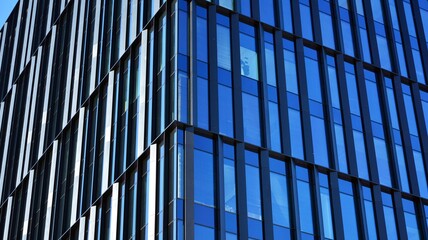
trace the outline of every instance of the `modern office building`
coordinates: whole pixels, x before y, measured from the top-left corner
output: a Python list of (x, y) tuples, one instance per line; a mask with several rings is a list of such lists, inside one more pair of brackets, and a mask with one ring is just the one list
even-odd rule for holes
[(276, 239), (428, 239), (428, 0), (211, 0), (20, 0), (0, 32), (0, 239), (186, 239), (191, 240)]

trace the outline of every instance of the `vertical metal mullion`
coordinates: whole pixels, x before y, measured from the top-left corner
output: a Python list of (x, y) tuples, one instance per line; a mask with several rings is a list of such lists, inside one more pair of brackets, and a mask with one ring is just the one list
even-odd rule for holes
[(11, 222), (11, 214), (12, 210), (13, 198), (11, 195), (7, 200), (7, 205), (6, 212), (5, 221), (3, 229), (4, 229), (3, 235), (3, 239), (8, 239), (9, 235), (9, 229)]
[(187, 128), (184, 133), (185, 142), (184, 149), (185, 147), (184, 166), (184, 201), (184, 235), (185, 239), (190, 240), (194, 240), (194, 150), (193, 152), (194, 146), (194, 137), (193, 128)]
[(71, 116), (72, 116), (79, 110), (78, 107), (78, 100), (79, 86), (80, 72), (83, 48), (83, 33), (85, 25), (85, 15), (86, 1), (82, 0), (81, 2), (80, 0), (80, 12), (79, 21), (78, 40), (77, 38), (78, 44), (77, 43), (76, 53), (77, 53), (75, 62), (76, 62), (74, 75), (73, 82), (74, 82), (73, 89), (72, 103)]
[(141, 57), (140, 66), (140, 86), (139, 93), (140, 91), (139, 103), (138, 130), (138, 157), (143, 153), (145, 144), (144, 140), (145, 140), (144, 136), (146, 131), (145, 127), (146, 105), (146, 100), (147, 78), (147, 60), (148, 50), (147, 52), (148, 44), (148, 29), (142, 31), (141, 38), (141, 47), (142, 49), (140, 59)]
[(30, 213), (32, 201), (33, 188), (34, 178), (34, 170), (31, 170), (29, 174), (29, 176), (27, 188), (27, 197), (26, 201), (24, 218), (22, 234), (22, 239), (25, 240), (29, 237), (28, 234), (30, 217)]
[(394, 93), (396, 101), (397, 113), (400, 126), (401, 135), (402, 139), (402, 143), (407, 169), (410, 187), (412, 193), (416, 195), (420, 195), (419, 187), (413, 153), (407, 118), (404, 102), (402, 91), (401, 78), (397, 76), (393, 78)]
[(46, 216), (45, 226), (44, 233), (44, 238), (51, 238), (51, 227), (54, 225), (50, 222), (52, 222), (52, 218), (53, 208), (54, 208), (53, 203), (55, 191), (56, 172), (58, 157), (58, 139), (53, 142), (52, 154), (51, 165), (48, 189), (47, 201), (46, 212), (45, 216)]
[[(94, 90), (96, 85), (97, 72), (98, 64), (97, 65), (98, 57), (98, 51), (100, 35), (100, 31), (101, 11), (101, 0), (96, 0), (96, 10), (95, 15), (94, 30), (92, 42), (92, 54), (91, 69), (90, 78), (89, 91), (89, 95), (87, 96), (90, 96)], [(121, 26), (123, 28), (121, 29), (126, 29), (126, 24), (125, 27)], [(122, 2), (126, 2), (128, 1), (124, 1)], [(126, 22), (126, 17), (125, 20)]]
[(26, 55), (25, 64), (29, 64), (28, 63), (31, 58), (32, 51), (33, 45), (33, 37), (35, 28), (35, 24), (36, 20), (35, 18), (37, 13), (38, 1), (39, 0), (34, 0), (33, 7), (33, 12), (31, 17), (30, 26), (30, 34), (28, 40), (28, 44), (27, 51)]
[(33, 85), (34, 79), (34, 71), (36, 63), (36, 57), (32, 57), (30, 73), (28, 80), (28, 84), (26, 98), (25, 106), (23, 123), (22, 132), (19, 155), (17, 174), (16, 181), (16, 185), (14, 186), (18, 186), (21, 181), (21, 177), (23, 174), (22, 168), (23, 166), (23, 161), (25, 150), (26, 145), (25, 144), (27, 134), (28, 122), (28, 118), (30, 107), (31, 102)]
[(7, 58), (2, 55), (4, 55), (4, 51), (5, 47), (6, 38), (8, 38), (7, 31), (8, 23), (7, 21), (4, 25), (2, 33), (2, 37), (0, 47), (0, 72), (2, 68), (2, 63), (4, 58)]
[(245, 152), (245, 148), (244, 143), (237, 143), (235, 151), (236, 157), (236, 176), (237, 182), (236, 186), (237, 192), (237, 199), (238, 221), (238, 232), (241, 239), (248, 239), (248, 230), (247, 203), (246, 198), (247, 194), (246, 185)]
[(290, 207), (290, 225), (293, 230), (294, 227), (294, 232), (291, 234), (294, 238), (296, 240), (301, 240), (301, 236), (300, 232), (301, 228), (300, 223), (300, 216), (298, 204), (298, 196), (296, 167), (294, 160), (292, 159), (290, 162), (289, 175), (288, 179), (290, 180), (290, 200), (291, 198)]
[(273, 221), (271, 193), (270, 173), (269, 162), (269, 150), (263, 150), (260, 155), (261, 159), (260, 162), (260, 166), (261, 185), (262, 189), (261, 190), (263, 215), (264, 235), (264, 239), (274, 239), (273, 225)]
[(338, 182), (338, 172), (330, 172), (329, 176), (330, 184), (330, 193), (332, 197), (331, 200), (331, 204), (333, 207), (331, 208), (332, 212), (334, 229), (335, 229), (335, 238), (340, 239), (344, 239), (345, 234), (344, 229), (342, 215), (342, 211), (340, 207), (338, 206), (341, 206), (340, 199), (340, 194)]
[(374, 185), (373, 188), (373, 202), (372, 200), (373, 204), (374, 215), (377, 222), (377, 226), (376, 228), (378, 232), (378, 238), (381, 239), (386, 239), (387, 237), (387, 228), (384, 215), (382, 200), (381, 191), (381, 187), (378, 185)]
[(31, 109), (28, 130), (27, 136), (25, 138), (26, 142), (24, 143), (26, 144), (25, 153), (24, 163), (23, 174), (25, 174), (28, 172), (30, 155), (31, 154), (32, 142), (34, 127), (34, 121), (35, 116), (36, 106), (38, 91), (39, 80), (41, 64), (42, 60), (43, 48), (44, 47), (40, 46), (37, 51), (38, 51), (37, 58), (35, 75), (34, 77), (33, 92), (31, 98), (32, 99), (31, 104)]
[(111, 160), (110, 162), (111, 157), (112, 130), (112, 120), (113, 116), (112, 110), (113, 106), (114, 90), (115, 85), (114, 82), (115, 72), (111, 71), (109, 74), (107, 93), (106, 106), (105, 129), (104, 149), (103, 156), (103, 164), (101, 190), (101, 194), (107, 190), (109, 182), (109, 178), (110, 168), (115, 166), (110, 166)]
[(404, 212), (402, 204), (401, 193), (399, 192), (393, 192), (392, 195), (392, 197), (394, 205), (394, 210), (397, 220), (397, 229), (398, 239), (406, 240), (408, 239), (406, 227), (406, 223), (405, 219)]
[(41, 127), (40, 134), (39, 150), (38, 154), (38, 158), (39, 158), (43, 155), (45, 144), (46, 127), (48, 118), (49, 104), (51, 88), (52, 76), (53, 61), (54, 57), (56, 41), (56, 30), (57, 26), (56, 25), (52, 27), (51, 37), (50, 48), (48, 65), (47, 74), (46, 86), (44, 98), (43, 103), (43, 110)]
[(267, 148), (271, 148), (270, 133), (269, 109), (268, 104), (268, 89), (266, 67), (265, 62), (266, 64), (264, 44), (263, 28), (261, 24), (259, 24), (258, 27), (256, 25), (256, 45), (259, 57), (258, 66), (260, 71), (259, 74), (259, 79), (258, 83), (259, 89), (259, 94), (258, 98), (260, 103), (260, 133), (261, 145)]
[(23, 45), (21, 51), (20, 67), (18, 72), (21, 73), (24, 68), (26, 61), (25, 62), (26, 57), (28, 42), (28, 37), (30, 29), (29, 28), (30, 20), (32, 16), (31, 15), (34, 2), (38, 0), (29, 0), (28, 6), (27, 9), (26, 19), (24, 31), (24, 40)]
[(150, 147), (150, 158), (149, 163), (150, 165), (149, 170), (150, 168), (149, 181), (149, 186), (148, 213), (148, 221), (147, 225), (148, 231), (148, 239), (150, 239), (154, 240), (156, 236), (156, 230), (157, 200), (157, 185), (158, 187), (157, 178), (157, 167), (158, 169), (157, 163), (158, 159), (157, 158), (157, 151), (158, 149), (157, 144), (152, 144)]
[(321, 32), (322, 32), (319, 14), (319, 11), (318, 0), (309, 0), (310, 2), (311, 10), (312, 24), (314, 36), (314, 42), (319, 44), (322, 45), (322, 37)]
[(301, 20), (300, 11), (300, 5), (299, 1), (290, 1), (291, 5), (291, 10), (293, 18), (292, 17), (293, 22), (293, 26), (294, 34), (298, 36), (302, 36)]
[(370, 177), (371, 180), (377, 183), (380, 183), (379, 176), (379, 170), (377, 166), (377, 159), (375, 153), (374, 141), (372, 132), (372, 128), (369, 110), (369, 104), (366, 89), (364, 76), (364, 72), (363, 66), (361, 62), (356, 62), (356, 77), (357, 87), (356, 91), (358, 92), (360, 103), (361, 117), (366, 145), (368, 165), (369, 169)]
[(231, 23), (230, 27), (231, 31), (231, 54), (232, 66), (233, 72), (232, 70), (233, 98), (233, 105), (234, 103), (233, 109), (235, 109), (233, 118), (234, 120), (235, 139), (243, 141), (244, 137), (243, 120), (243, 116), (242, 111), (243, 107), (241, 90), (242, 88), (241, 74), (239, 69), (241, 65), (240, 60), (240, 47), (239, 24), (239, 15), (234, 13), (231, 17)]
[(282, 141), (282, 153), (288, 156), (291, 156), (291, 145), (289, 123), (290, 121), (288, 113), (288, 103), (286, 87), (285, 71), (285, 67), (282, 63), (284, 56), (283, 52), (282, 35), (282, 31), (275, 31), (274, 34), (275, 56), (277, 63), (276, 70), (278, 94), (279, 115), (280, 119), (279, 118), (280, 124), (280, 134)]
[(10, 64), (9, 78), (7, 90), (8, 92), (12, 86), (14, 79), (15, 67), (17, 51), (18, 51), (18, 45), (20, 38), (21, 23), (23, 4), (24, 1), (20, 1), (19, 4), (19, 8), (17, 21), (15, 27), (15, 32), (14, 30), (15, 35), (12, 53), (12, 58)]
[(198, 105), (197, 98), (197, 54), (196, 50), (197, 46), (196, 47), (197, 41), (197, 28), (196, 24), (197, 14), (196, 3), (197, 2), (193, 1), (189, 3), (189, 33), (189, 57), (190, 61), (189, 84), (189, 89), (190, 94), (189, 98), (190, 104), (189, 102), (190, 110), (190, 124), (197, 125), (197, 103)]
[(4, 200), (3, 199), (3, 191), (5, 187), (5, 183), (6, 167), (7, 163), (12, 164), (10, 158), (9, 160), (8, 156), (10, 141), (10, 137), (13, 118), (16, 98), (16, 85), (13, 85), (12, 90), (10, 103), (9, 108), (8, 117), (6, 126), (5, 137), (5, 142), (2, 150), (3, 150), (2, 160), (1, 164), (0, 181), (0, 201)]
[[(69, 111), (70, 101), (70, 96), (72, 80), (73, 76), (72, 77), (73, 71), (75, 51), (76, 34), (77, 24), (77, 19), (79, 7), (79, 0), (74, 0), (73, 5), (73, 13), (72, 24), (70, 40), (70, 50), (69, 54), (67, 71), (66, 82), (66, 89), (65, 94), (66, 92), (65, 100), (63, 108), (64, 114), (63, 119), (62, 128), (66, 128), (65, 127), (68, 122), (70, 109)], [(74, 91), (76, 91), (75, 88)]]
[(304, 52), (304, 48), (303, 39), (300, 38), (296, 40), (296, 61), (297, 73), (299, 81), (299, 87), (301, 112), (302, 124), (303, 136), (304, 154), (306, 162), (314, 163), (313, 148), (312, 138), (311, 131), (311, 126), (309, 109), (308, 88), (306, 76), (306, 70)]
[(80, 190), (79, 191), (79, 186), (81, 166), (82, 159), (83, 139), (83, 135), (85, 115), (85, 108), (81, 108), (79, 112), (78, 131), (76, 144), (75, 161), (73, 181), (73, 186), (71, 203), (70, 226), (71, 227), (78, 218), (77, 214), (78, 208), (78, 198)]
[(51, 28), (52, 22), (53, 6), (53, 2), (56, 0), (49, 0), (48, 11), (47, 19), (46, 24), (46, 30), (45, 35), (49, 35), (48, 34)]
[(128, 33), (127, 32), (127, 20), (128, 4), (128, 0), (122, 0), (121, 10), (120, 29), (121, 27), (120, 36), (119, 55), (118, 59), (119, 58), (124, 54), (126, 47), (126, 38)]
[(336, 65), (338, 73), (338, 81), (340, 96), (342, 115), (342, 119), (344, 131), (344, 135), (347, 154), (349, 171), (349, 174), (353, 176), (358, 176), (358, 168), (356, 160), (356, 156), (355, 145), (353, 135), (353, 130), (350, 110), (346, 79), (346, 74), (344, 68), (344, 56), (341, 54), (337, 56), (337, 65)]
[(217, 233), (218, 239), (226, 239), (226, 235), (225, 208), (225, 180), (224, 175), (225, 177), (224, 168), (224, 151), (223, 149), (224, 143), (221, 137), (219, 135), (216, 140), (217, 144), (216, 143), (217, 153), (217, 159), (216, 164), (217, 164), (215, 172), (218, 185), (216, 188), (217, 192), (216, 197), (216, 203), (218, 210), (218, 218), (217, 220), (218, 224)]
[(216, 6), (211, 4), (208, 8), (208, 47), (209, 55), (208, 53), (209, 61), (208, 67), (209, 71), (209, 80), (208, 82), (210, 91), (209, 94), (209, 102), (210, 130), (214, 132), (219, 132), (219, 111), (218, 102), (219, 98), (218, 93), (218, 77), (217, 48), (216, 13)]
[(374, 23), (372, 10), (371, 7), (370, 0), (362, 0), (365, 14), (365, 16), (368, 40), (371, 51), (372, 65), (375, 65), (376, 67), (380, 67), (380, 58), (378, 49), (377, 45), (376, 34), (374, 27)]
[(312, 187), (311, 191), (313, 194), (313, 202), (312, 204), (314, 208), (313, 210), (314, 216), (314, 235), (319, 235), (321, 239), (324, 239), (324, 231), (323, 214), (321, 206), (320, 192), (320, 188), (318, 176), (318, 172), (316, 167), (312, 168), (314, 169), (309, 169), (309, 174), (311, 179), (312, 177), (312, 184), (309, 185)]

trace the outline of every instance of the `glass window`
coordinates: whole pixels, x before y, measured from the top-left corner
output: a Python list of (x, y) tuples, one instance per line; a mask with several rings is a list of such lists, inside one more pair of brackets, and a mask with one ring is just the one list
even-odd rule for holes
[(241, 32), (240, 33), (240, 51), (241, 71), (241, 75), (253, 79), (258, 80), (259, 76), (258, 63), (258, 57), (256, 45), (255, 32), (254, 28), (244, 23), (240, 23)]
[(232, 88), (221, 84), (219, 84), (218, 89), (219, 93), (218, 97), (219, 103), (219, 133), (227, 135), (233, 137), (234, 133), (233, 112), (233, 104), (232, 106), (233, 101)]
[(364, 209), (366, 221), (368, 238), (370, 240), (374, 240), (378, 239), (377, 234), (377, 230), (376, 226), (377, 226), (374, 213), (373, 203), (372, 198), (371, 189), (363, 186), (362, 189), (364, 201)]
[(244, 140), (248, 142), (256, 145), (260, 145), (261, 141), (260, 124), (259, 101), (258, 97), (244, 92), (242, 94), (243, 107), (244, 133)]
[(303, 236), (308, 235), (306, 234), (313, 235), (314, 233), (313, 219), (312, 198), (311, 189), (309, 181), (309, 174), (307, 169), (297, 166), (296, 169), (297, 186), (299, 219), (301, 230)]
[(354, 56), (354, 49), (353, 38), (353, 34), (352, 30), (351, 25), (349, 22), (342, 20), (341, 21), (342, 34), (343, 40), (344, 52), (349, 55)]
[(256, 167), (247, 164), (246, 167), (246, 179), (247, 199), (248, 217), (253, 218), (258, 220), (262, 220), (261, 196), (260, 187), (260, 182), (259, 169)]
[(220, 67), (230, 71), (231, 69), (231, 61), (230, 40), (230, 32), (229, 28), (220, 24), (217, 24), (217, 51), (218, 67)]
[(215, 230), (212, 228), (207, 227), (195, 224), (194, 231), (194, 236), (195, 240), (215, 240)]
[(391, 195), (386, 193), (382, 193), (382, 199), (384, 215), (387, 231), (387, 236), (389, 240), (393, 240), (398, 239), (397, 235), (396, 226), (396, 220), (394, 211), (394, 207), (392, 201)]
[(313, 40), (312, 24), (311, 9), (309, 3), (309, 1), (301, 0), (299, 0), (300, 4), (301, 25), (302, 31), (302, 36), (307, 39), (312, 40)]
[(234, 146), (226, 144), (223, 144), (224, 162), (224, 181), (225, 203), (225, 210), (228, 212), (236, 213), (236, 186), (235, 163), (235, 157)]
[(242, 14), (247, 16), (251, 16), (251, 0), (242, 0), (240, 1), (241, 5), (241, 12)]
[(300, 111), (290, 108), (289, 109), (289, 118), (290, 140), (292, 148), (291, 151), (291, 155), (294, 157), (301, 158), (299, 159), (304, 159), (304, 150), (302, 132), (302, 127), (301, 120)]
[(340, 202), (341, 204), (342, 218), (345, 236), (345, 239), (359, 239), (359, 234), (357, 222), (357, 218), (355, 206), (355, 202), (353, 194), (353, 190), (352, 183), (344, 180), (339, 179)]
[(323, 44), (328, 47), (334, 49), (335, 47), (335, 43), (333, 26), (332, 19), (331, 15), (328, 14), (323, 12), (320, 12), (320, 21), (322, 24), (323, 25), (321, 33), (322, 35)]
[(275, 24), (275, 13), (274, 11), (275, 7), (274, 5), (275, 1), (273, 0), (262, 0), (264, 1), (259, 1), (260, 16), (260, 20), (263, 22), (267, 23), (274, 26)]
[(208, 129), (209, 129), (209, 97), (208, 80), (200, 77), (198, 77), (197, 80), (197, 103), (196, 101), (197, 109), (197, 126), (201, 128)]
[(194, 197), (195, 203), (199, 203), (205, 205), (213, 207), (214, 205), (214, 162), (212, 151), (212, 140), (201, 136), (195, 135), (194, 166)]
[(328, 153), (326, 138), (326, 133), (325, 129), (324, 120), (320, 118), (312, 116), (310, 117), (311, 121), (312, 140), (313, 144), (313, 151), (315, 163), (319, 164), (323, 166), (327, 167), (329, 166)]
[(420, 239), (419, 230), (414, 203), (411, 201), (406, 199), (402, 199), (402, 203), (403, 205), (406, 228), (408, 239)]
[(318, 174), (320, 186), (320, 197), (322, 216), (323, 223), (324, 237), (327, 239), (334, 239), (333, 223), (332, 218), (331, 204), (330, 197), (329, 186), (329, 182), (328, 175), (321, 173)]
[(234, 8), (233, 5), (234, 7), (234, 1), (232, 0), (219, 0), (220, 7), (221, 6), (222, 6), (231, 10), (235, 9)]
[[(293, 32), (293, 28), (291, 4), (290, 0), (281, 0), (282, 6), (282, 16), (283, 26), (285, 30), (289, 32)], [(426, 34), (427, 35), (428, 37), (428, 34)]]
[(273, 224), (282, 226), (290, 229), (289, 215), (288, 192), (288, 183), (286, 175), (286, 166), (284, 162), (271, 158), (269, 159), (270, 165), (270, 174), (271, 192), (272, 210)]
[(427, 132), (428, 132), (428, 93), (423, 91), (420, 91), (421, 101), (423, 112), (424, 114), (425, 124)]

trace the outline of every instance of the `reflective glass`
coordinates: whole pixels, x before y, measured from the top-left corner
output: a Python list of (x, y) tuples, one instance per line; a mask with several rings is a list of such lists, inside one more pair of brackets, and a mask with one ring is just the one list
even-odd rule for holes
[[(312, 40), (313, 40), (312, 23), (311, 10), (309, 6), (304, 4), (300, 3), (300, 12), (301, 18), (302, 36), (307, 39)], [(299, 1), (302, 2), (302, 0)], [(309, 2), (306, 3), (309, 4)]]
[(274, 4), (274, 0), (262, 0), (264, 1), (259, 1), (260, 17), (260, 19), (261, 21), (269, 24), (275, 26), (275, 14), (274, 10), (275, 8)]
[(321, 32), (322, 36), (323, 44), (328, 47), (334, 49), (335, 47), (335, 43), (333, 25), (331, 15), (327, 14), (323, 12), (320, 12), (320, 20), (322, 24), (323, 22), (323, 28)]
[(244, 140), (248, 142), (256, 145), (260, 145), (261, 141), (260, 126), (259, 101), (258, 97), (246, 93), (242, 93), (243, 108), (244, 126)]
[(293, 32), (293, 27), (292, 16), (291, 5), (290, 0), (281, 0), (282, 6), (282, 18), (284, 29), (289, 32)]
[(258, 80), (259, 76), (258, 63), (258, 57), (256, 47), (256, 42), (255, 38), (246, 34), (242, 33), (240, 33), (240, 42), (241, 46), (240, 47), (241, 75), (257, 80)]
[(219, 24), (217, 24), (217, 53), (218, 67), (220, 67), (230, 71), (231, 69), (231, 59), (230, 38), (230, 32), (229, 28)]
[(262, 220), (261, 196), (260, 187), (260, 178), (259, 169), (256, 167), (248, 165), (247, 164), (245, 169), (246, 175), (246, 184), (247, 206), (247, 211), (248, 217), (259, 220)]
[(350, 194), (346, 192), (341, 188), (341, 184), (344, 183), (349, 184), (349, 182), (345, 182), (344, 180), (339, 180), (340, 198), (341, 207), (342, 213), (342, 217), (344, 229), (345, 237), (344, 239), (359, 239), (358, 227), (357, 222), (357, 216), (356, 214), (354, 198), (352, 194), (352, 187)]
[(288, 198), (287, 185), (287, 180), (285, 175), (282, 175), (272, 172), (270, 174), (271, 189), (272, 211), (273, 223), (279, 225), (289, 228), (290, 227), (289, 218)]
[(330, 194), (328, 184), (328, 176), (324, 174), (319, 174), (320, 179), (322, 178), (326, 181), (326, 185), (320, 184), (320, 195), (321, 207), (323, 224), (324, 236), (327, 239), (334, 239), (333, 223), (332, 219), (332, 215), (330, 198)]
[(198, 203), (210, 206), (214, 206), (214, 178), (213, 159), (213, 155), (210, 153), (196, 149), (194, 151), (194, 198), (196, 203)]

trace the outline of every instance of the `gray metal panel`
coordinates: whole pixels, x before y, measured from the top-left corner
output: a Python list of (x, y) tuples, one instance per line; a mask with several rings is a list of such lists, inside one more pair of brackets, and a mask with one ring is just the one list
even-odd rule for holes
[(137, 0), (133, 0), (132, 4), (131, 9), (130, 11), (132, 12), (131, 16), (130, 25), (130, 39), (131, 43), (136, 37), (137, 33), (137, 25), (138, 17), (137, 19), (138, 2)]
[(21, 181), (21, 176), (22, 178), (23, 174), (22, 170), (26, 144), (25, 143), (27, 134), (28, 126), (29, 114), (31, 102), (32, 95), (32, 91), (34, 79), (34, 73), (36, 62), (36, 57), (32, 57), (30, 73), (29, 80), (28, 78), (29, 83), (27, 89), (24, 118), (23, 125), (19, 156), (18, 161), (18, 165), (16, 182), (16, 186), (18, 186)]
[(110, 239), (112, 240), (116, 240), (117, 238), (117, 222), (118, 216), (119, 192), (119, 183), (115, 183), (113, 184), (112, 193), (111, 213), (111, 216), (110, 221), (111, 219), (110, 228)]
[(32, 11), (34, 0), (29, 0), (29, 4), (27, 10), (27, 14), (24, 32), (24, 40), (22, 49), (19, 49), (22, 51), (20, 68), (19, 73), (21, 73), (25, 65), (26, 61), (25, 62), (26, 58), (27, 51), (26, 51), (28, 44), (28, 37), (30, 29), (29, 30)]
[(89, 94), (90, 94), (94, 91), (95, 87), (95, 83), (96, 79), (98, 54), (98, 44), (100, 28), (101, 10), (101, 0), (97, 0), (96, 3), (96, 11), (95, 15), (94, 32), (93, 40), (92, 57), (92, 61), (91, 66), (92, 64), (91, 70), (90, 81), (90, 85)]
[(140, 69), (141, 69), (140, 74), (140, 82), (141, 80), (140, 87), (139, 109), (138, 124), (138, 144), (137, 142), (138, 150), (138, 157), (143, 153), (145, 144), (144, 142), (145, 128), (145, 113), (146, 109), (145, 108), (146, 94), (147, 78), (146, 80), (147, 73), (146, 75), (147, 67), (147, 46), (148, 30), (144, 30), (142, 33), (141, 41), (142, 50), (141, 54)]
[(5, 222), (4, 226), (3, 239), (8, 239), (9, 230), (11, 219), (11, 214), (12, 208), (13, 198), (12, 196), (8, 198), (7, 203), (7, 208)]
[(3, 30), (3, 34), (2, 34), (3, 36), (1, 40), (0, 51), (0, 71), (1, 69), (2, 63), (4, 52), (5, 45), (5, 41), (7, 37), (7, 31), (8, 23), (7, 21), (4, 25)]
[(148, 221), (147, 225), (148, 231), (148, 239), (151, 240), (155, 240), (156, 234), (156, 191), (157, 181), (156, 183), (157, 177), (157, 146), (158, 145), (154, 144), (150, 146), (150, 158), (149, 163), (150, 165), (149, 170), (150, 168), (149, 179), (149, 184), (148, 207)]
[(103, 157), (103, 167), (102, 178), (101, 193), (103, 193), (107, 190), (108, 184), (109, 175), (110, 167), (110, 153), (111, 139), (112, 111), (113, 102), (114, 84), (114, 75), (116, 74), (112, 70), (109, 74), (109, 78), (107, 91), (106, 110), (105, 137)]
[(28, 230), (29, 224), (30, 214), (32, 199), (33, 188), (34, 178), (34, 170), (31, 170), (29, 174), (29, 180), (27, 190), (28, 188), (26, 203), (25, 210), (23, 227), (22, 240), (26, 240), (28, 237)]
[(36, 70), (34, 79), (35, 81), (33, 85), (33, 93), (31, 105), (31, 109), (29, 122), (28, 131), (26, 139), (26, 145), (24, 163), (23, 173), (24, 175), (27, 173), (29, 166), (29, 159), (31, 151), (32, 143), (31, 145), (34, 126), (34, 122), (36, 106), (36, 98), (38, 90), (39, 79), (40, 71), (41, 60), (42, 58), (43, 48), (41, 45), (38, 49), (37, 61), (36, 66)]
[(86, 219), (87, 218), (84, 217), (80, 218), (79, 225), (79, 232), (78, 239), (81, 240), (85, 240), (85, 229)]
[(56, 168), (58, 153), (58, 140), (57, 140), (53, 142), (53, 144), (52, 157), (49, 184), (48, 189), (48, 193), (46, 211), (46, 217), (44, 235), (44, 239), (49, 239), (50, 237), (50, 229), (52, 225), (51, 221), (52, 217), (53, 205), (53, 199), (55, 190), (54, 188), (55, 184), (56, 172)]
[(81, 155), (83, 146), (83, 132), (84, 126), (85, 112), (85, 108), (81, 108), (79, 112), (78, 134), (77, 137), (75, 157), (75, 163), (73, 190), (72, 200), (71, 207), (71, 212), (70, 227), (73, 225), (76, 220), (78, 203), (79, 191), (80, 170), (81, 168)]
[(44, 99), (43, 111), (42, 118), (42, 123), (40, 134), (39, 150), (38, 157), (40, 158), (42, 155), (45, 149), (44, 148), (44, 142), (46, 131), (48, 108), (49, 110), (50, 87), (51, 89), (52, 73), (53, 61), (55, 49), (56, 33), (56, 25), (52, 27), (50, 47), (49, 58), (47, 74), (46, 85)]
[(20, 32), (21, 22), (22, 11), (23, 5), (23, 1), (19, 1), (19, 8), (17, 21), (15, 29), (15, 36), (13, 50), (12, 59), (10, 63), (11, 63), (11, 70), (9, 73), (9, 78), (7, 90), (9, 91), (12, 85), (13, 81), (14, 73), (16, 58), (16, 54), (18, 46)]
[(35, 29), (34, 25), (36, 20), (35, 19), (37, 12), (37, 10), (38, 0), (34, 0), (33, 6), (33, 10), (31, 22), (30, 29), (30, 33), (28, 41), (28, 46), (26, 55), (26, 59), (25, 62), (28, 63), (31, 57), (32, 51), (31, 53), (33, 43), (34, 27)]
[(13, 112), (15, 103), (16, 91), (16, 85), (13, 85), (12, 89), (10, 106), (9, 109), (9, 113), (7, 123), (7, 127), (5, 137), (5, 141), (3, 149), (2, 162), (0, 176), (0, 199), (1, 199), (3, 192), (4, 183), (6, 166), (8, 159), (7, 155), (9, 146), (10, 135), (12, 124)]
[(46, 36), (49, 32), (51, 28), (52, 22), (53, 6), (53, 1), (54, 1), (56, 0), (51, 0), (49, 1), (49, 5), (48, 9), (49, 9), (47, 18), (46, 27), (46, 34), (45, 32)]
[(127, 17), (128, 5), (128, 1), (122, 1), (121, 12), (121, 21), (120, 30), (121, 28), (120, 35), (120, 39), (119, 56), (122, 56), (125, 51), (126, 47), (126, 39), (127, 31), (126, 33), (127, 27)]
[(72, 27), (71, 32), (70, 49), (68, 63), (67, 74), (66, 83), (65, 100), (63, 110), (64, 111), (63, 118), (63, 122), (62, 124), (63, 128), (65, 127), (68, 122), (69, 118), (68, 112), (69, 114), (70, 99), (71, 85), (73, 68), (74, 60), (75, 48), (74, 48), (76, 40), (76, 36), (77, 20), (78, 12), (79, 0), (74, 0), (73, 12)]
[(96, 206), (92, 206), (90, 209), (89, 223), (88, 232), (88, 240), (94, 240), (95, 238), (96, 219), (96, 212), (97, 214), (96, 208), (97, 208)]
[[(83, 31), (85, 24), (85, 14), (86, 1), (80, 1), (80, 15), (79, 22), (78, 39), (78, 43), (76, 51), (77, 55), (76, 56), (76, 63), (80, 63), (81, 61), (81, 57), (83, 41)], [(74, 81), (72, 103), (72, 109), (71, 114), (72, 116), (77, 112), (78, 96), (79, 81), (80, 71), (80, 64), (76, 64), (75, 69), (74, 77)]]

